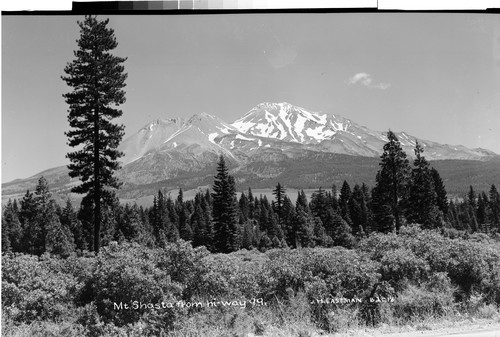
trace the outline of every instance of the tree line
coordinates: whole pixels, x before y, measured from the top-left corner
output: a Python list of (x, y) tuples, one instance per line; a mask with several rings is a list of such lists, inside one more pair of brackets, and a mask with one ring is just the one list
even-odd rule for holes
[[(431, 167), (423, 155), (424, 149), (417, 141), (415, 148), (415, 157), (411, 165), (395, 134), (389, 131), (377, 174), (375, 186), (371, 189), (364, 182), (351, 187), (345, 180), (339, 190), (334, 186), (328, 189), (320, 188), (314, 192), (309, 201), (303, 190), (299, 191), (295, 202), (287, 195), (285, 187), (279, 183), (273, 190), (273, 200), (261, 195), (256, 197), (250, 188), (237, 197), (235, 178), (229, 173), (224, 157), (220, 155), (212, 189), (198, 192), (192, 200), (185, 200), (181, 188), (176, 199), (160, 190), (154, 197), (152, 206), (148, 207), (120, 203), (115, 195), (101, 206), (101, 244), (106, 245), (113, 241), (137, 242), (148, 247), (163, 247), (180, 239), (191, 242), (193, 246), (205, 246), (212, 252), (226, 253), (242, 249), (258, 249), (262, 251), (273, 248), (328, 247), (335, 246), (354, 247), (359, 239), (373, 232), (398, 232), (404, 224), (417, 223), (423, 228), (452, 228), (469, 233), (478, 232), (497, 232), (500, 228), (500, 194), (494, 184), (488, 192), (477, 193), (471, 186), (468, 193), (461, 199), (448, 200), (445, 187), (438, 171)], [(83, 198), (79, 208), (75, 209), (69, 198), (62, 207), (52, 199), (47, 180), (41, 176), (34, 192), (27, 191), (20, 201), (10, 199), (4, 207), (2, 222), (2, 250), (40, 255), (46, 252), (66, 256), (76, 251), (95, 251), (94, 222), (96, 210), (92, 198)]]

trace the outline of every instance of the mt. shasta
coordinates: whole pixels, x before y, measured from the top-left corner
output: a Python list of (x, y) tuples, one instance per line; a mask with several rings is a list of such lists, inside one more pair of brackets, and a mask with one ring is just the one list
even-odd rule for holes
[[(302, 150), (372, 157), (378, 157), (382, 152), (383, 144), (387, 141), (386, 132), (373, 131), (341, 116), (315, 113), (287, 103), (262, 103), (253, 108), (241, 118), (230, 124), (206, 113), (195, 115), (188, 120), (176, 119), (154, 121), (143, 128), (139, 132), (125, 140), (120, 147), (126, 155), (123, 159), (125, 165), (133, 161), (156, 152), (164, 153), (181, 151), (194, 155), (198, 155), (205, 151), (222, 153), (240, 163), (247, 161), (257, 152), (270, 148), (284, 152)], [(463, 146), (444, 145), (429, 141), (418, 139), (425, 149), (425, 156), (429, 159), (463, 159), (480, 160), (496, 155), (492, 151), (481, 149), (469, 149)], [(417, 138), (400, 131), (397, 135), (405, 151), (411, 156)]]
[[(372, 183), (378, 167), (379, 157), (387, 140), (385, 131), (373, 131), (339, 115), (315, 113), (288, 103), (261, 103), (231, 124), (206, 113), (197, 114), (188, 119), (179, 118), (153, 121), (122, 142), (119, 148), (125, 155), (121, 158), (122, 168), (116, 174), (125, 185), (118, 192), (122, 198), (131, 199), (154, 194), (161, 188), (167, 190), (183, 187), (187, 189), (211, 185), (219, 155), (223, 154), (240, 188), (270, 188), (277, 182), (298, 188), (327, 187), (344, 181)], [(478, 148), (470, 149), (460, 145), (454, 146), (418, 139), (425, 149), (424, 156), (442, 169), (444, 177), (459, 188), (485, 180), (484, 174), (500, 178), (499, 156), (491, 151)], [(58, 167), (43, 172), (27, 179), (19, 179), (1, 186), (4, 198), (25, 193), (27, 188), (33, 188), (40, 175), (44, 175), (53, 190), (65, 194), (79, 181), (69, 178), (66, 167)], [(416, 138), (404, 132), (395, 132), (408, 156), (413, 156)]]

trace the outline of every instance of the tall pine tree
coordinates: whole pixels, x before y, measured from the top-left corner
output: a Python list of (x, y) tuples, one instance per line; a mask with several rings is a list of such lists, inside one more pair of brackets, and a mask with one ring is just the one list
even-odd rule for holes
[(282, 225), (283, 211), (283, 203), (286, 191), (286, 188), (279, 183), (278, 183), (272, 193), (275, 197), (275, 210), (274, 210), (278, 217), (278, 222), (281, 226)]
[(436, 202), (437, 199), (432, 175), (429, 166), (429, 164), (423, 155), (424, 150), (417, 140), (415, 148), (415, 152), (414, 167), (412, 171), (412, 178), (409, 187), (409, 192), (408, 203), (406, 211), (407, 220), (412, 223), (420, 224), (425, 228), (436, 228), (441, 225), (441, 216), (438, 208)]
[(66, 133), (71, 147), (78, 147), (78, 150), (66, 154), (72, 163), (68, 165), (70, 177), (79, 177), (83, 183), (73, 188), (73, 192), (90, 195), (94, 203), (94, 250), (99, 253), (101, 228), (101, 201), (110, 199), (110, 192), (107, 188), (118, 188), (120, 184), (113, 173), (119, 168), (118, 159), (123, 155), (117, 148), (124, 134), (124, 126), (111, 123), (113, 119), (120, 117), (123, 112), (116, 107), (125, 102), (125, 94), (123, 90), (127, 76), (122, 63), (127, 59), (114, 56), (109, 52), (117, 47), (117, 42), (113, 30), (107, 27), (109, 19), (100, 21), (94, 16), (86, 16), (84, 22), (79, 22), (81, 37), (77, 40), (78, 48), (74, 53), (76, 59), (66, 65), (64, 70), (67, 75), (62, 77), (68, 86), (72, 87), (73, 91), (63, 95), (69, 107), (68, 119), (71, 130)]
[(433, 179), (435, 194), (436, 192), (436, 204), (439, 209), (443, 214), (445, 216), (447, 215), (448, 211), (448, 199), (446, 190), (442, 179), (440, 176), (439, 172), (433, 167), (431, 169), (431, 174)]
[(373, 216), (379, 231), (385, 232), (394, 230), (398, 233), (402, 223), (402, 217), (407, 194), (407, 187), (410, 174), (410, 168), (406, 153), (404, 152), (398, 139), (392, 131), (387, 132), (388, 142), (384, 145), (379, 170), (376, 176), (376, 184), (372, 192), (372, 198)]
[(490, 189), (489, 192), (489, 218), (491, 227), (494, 228), (500, 229), (500, 192), (499, 192), (494, 184), (492, 184)]
[(239, 237), (240, 233), (238, 222), (238, 210), (234, 178), (229, 173), (223, 156), (221, 155), (218, 163), (217, 172), (213, 185), (213, 190), (212, 194), (213, 202), (212, 216), (214, 223), (214, 229), (215, 235), (214, 242), (215, 250), (219, 252), (228, 253), (240, 249), (240, 241)]

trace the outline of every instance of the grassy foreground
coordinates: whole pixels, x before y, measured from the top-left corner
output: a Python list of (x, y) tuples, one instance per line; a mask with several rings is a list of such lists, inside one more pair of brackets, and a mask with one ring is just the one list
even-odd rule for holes
[(362, 240), (355, 249), (336, 248), (276, 249), (265, 252), (243, 250), (230, 254), (211, 254), (203, 247), (193, 249), (189, 243), (181, 241), (169, 245), (163, 249), (152, 249), (132, 243), (114, 243), (104, 248), (98, 256), (81, 254), (62, 259), (45, 255), (39, 257), (20, 254), (2, 256), (2, 336), (299, 336), (338, 334), (360, 336), (379, 332), (422, 331), (452, 325), (499, 322), (500, 286), (500, 245), (498, 239), (482, 234), (469, 235), (452, 231), (425, 231), (416, 226), (404, 227), (400, 234), (374, 234)]

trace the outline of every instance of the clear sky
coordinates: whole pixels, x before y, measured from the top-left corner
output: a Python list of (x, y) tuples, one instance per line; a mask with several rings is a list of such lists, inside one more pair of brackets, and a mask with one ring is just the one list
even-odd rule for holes
[[(418, 137), (443, 143), (487, 148), (500, 154), (500, 16), (468, 13), (381, 13), (272, 14), (110, 16), (110, 26), (114, 29), (119, 45), (113, 54), (128, 57), (125, 66), (127, 74), (127, 102), (122, 107), (124, 114), (120, 120), (126, 127), (126, 137), (136, 132), (144, 125), (157, 118), (187, 117), (205, 111), (232, 123), (260, 102), (288, 102), (314, 111), (341, 115), (375, 130), (405, 131)], [(2, 183), (33, 175), (45, 169), (67, 164), (65, 154), (70, 150), (63, 132), (68, 130), (67, 109), (62, 94), (70, 90), (60, 78), (66, 63), (72, 60), (79, 32), (76, 22), (81, 16), (2, 16)]]

